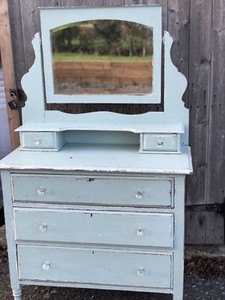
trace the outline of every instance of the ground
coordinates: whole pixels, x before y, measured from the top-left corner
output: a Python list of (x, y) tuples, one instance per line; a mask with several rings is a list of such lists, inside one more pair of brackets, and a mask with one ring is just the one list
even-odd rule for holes
[[(225, 300), (225, 256), (223, 247), (217, 248), (206, 248), (189, 247), (186, 249), (185, 262), (185, 275), (184, 296), (184, 300)], [(145, 293), (112, 291), (84, 289), (45, 287), (41, 286), (23, 286), (23, 300), (42, 300), (46, 299), (55, 300), (62, 300), (66, 299), (73, 300), (104, 300), (108, 299), (115, 300), (172, 300), (172, 297), (168, 295), (161, 295)], [(8, 261), (6, 244), (4, 236), (4, 226), (0, 231), (0, 300), (13, 300), (9, 280)]]

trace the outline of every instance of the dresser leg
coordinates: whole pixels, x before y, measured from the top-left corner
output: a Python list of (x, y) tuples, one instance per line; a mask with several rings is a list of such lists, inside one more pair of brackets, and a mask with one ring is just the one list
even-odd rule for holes
[(13, 292), (14, 300), (22, 300), (22, 290), (20, 289), (15, 289), (17, 290), (13, 290)]

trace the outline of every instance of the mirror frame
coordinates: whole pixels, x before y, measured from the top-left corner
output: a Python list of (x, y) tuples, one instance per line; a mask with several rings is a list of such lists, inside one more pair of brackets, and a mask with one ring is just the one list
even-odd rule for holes
[[(71, 103), (78, 104), (82, 103), (97, 104), (105, 104), (109, 103), (122, 104), (156, 104), (161, 103), (161, 85), (163, 81), (161, 80), (162, 72), (162, 10), (160, 6), (125, 6), (121, 7), (99, 7), (89, 8), (85, 7), (67, 8), (40, 8), (41, 29), (42, 51), (43, 56), (44, 82), (46, 98), (46, 102), (50, 104), (53, 103)], [(51, 42), (51, 31), (52, 29), (65, 25), (90, 20), (118, 20), (136, 22), (152, 28), (153, 30), (153, 78), (152, 82), (153, 90), (151, 94), (138, 95), (116, 94), (76, 94), (72, 95), (66, 94), (54, 94), (54, 87), (53, 60)]]

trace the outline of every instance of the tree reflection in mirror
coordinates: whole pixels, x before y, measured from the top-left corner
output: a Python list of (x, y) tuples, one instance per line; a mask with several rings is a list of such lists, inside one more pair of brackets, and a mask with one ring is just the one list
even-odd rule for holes
[(51, 31), (51, 40), (53, 59), (54, 89), (54, 94), (127, 94), (140, 95), (152, 93), (153, 55), (153, 32), (152, 28), (138, 23), (114, 20), (93, 20), (80, 22), (56, 28)]

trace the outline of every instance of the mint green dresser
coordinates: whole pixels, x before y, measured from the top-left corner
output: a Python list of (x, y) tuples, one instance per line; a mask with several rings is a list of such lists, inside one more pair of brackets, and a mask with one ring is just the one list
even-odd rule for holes
[[(23, 110), (23, 124), (19, 129), (21, 146), (10, 154), (0, 162), (4, 199), (11, 282), (14, 299), (21, 300), (21, 285), (41, 285), (109, 289), (164, 293), (172, 294), (174, 300), (183, 300), (184, 210), (185, 176), (192, 172), (191, 156), (188, 144), (188, 111), (184, 106), (181, 98), (187, 82), (173, 65), (170, 58), (171, 37), (166, 32), (164, 38), (164, 52), (162, 56), (161, 9), (159, 6), (137, 6), (139, 7), (48, 9), (41, 10), (42, 38), (42, 52), (40, 48), (40, 35), (36, 35), (33, 42), (36, 57), (34, 64), (28, 73), (21, 80), (28, 99)], [(51, 32), (63, 25), (97, 19), (95, 20), (114, 19), (141, 24), (152, 28), (153, 60), (153, 92), (149, 93), (132, 95), (128, 93), (115, 95), (103, 93), (99, 95), (74, 93), (69, 95), (54, 91), (54, 71), (52, 67)], [(46, 109), (45, 103), (94, 103), (127, 103), (138, 104), (159, 103), (164, 97), (164, 112), (148, 112), (143, 114), (127, 115), (101, 111), (74, 115)], [(161, 85), (161, 68), (163, 56), (165, 67), (163, 96)], [(81, 28), (93, 28), (89, 23)]]

